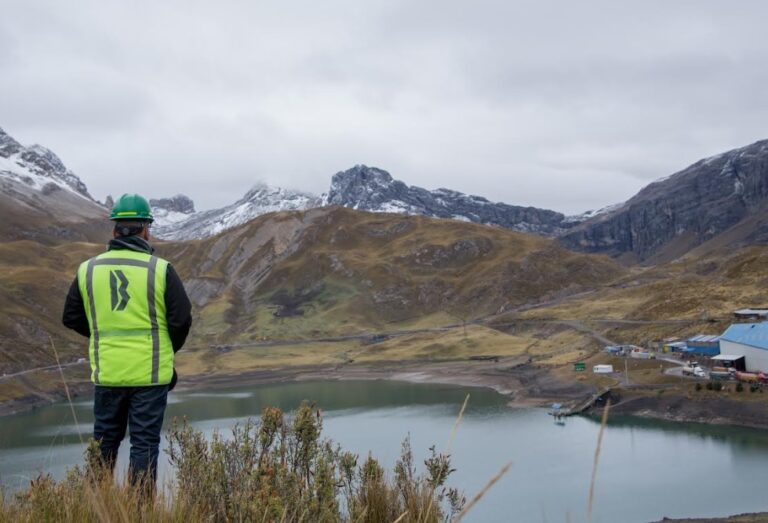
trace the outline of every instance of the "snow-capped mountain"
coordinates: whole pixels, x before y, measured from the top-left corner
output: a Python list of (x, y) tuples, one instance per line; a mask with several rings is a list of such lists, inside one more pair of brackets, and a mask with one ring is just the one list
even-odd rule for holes
[(578, 222), (565, 220), (565, 216), (558, 212), (530, 207), (524, 207), (491, 202), (485, 198), (442, 188), (432, 191), (406, 184), (393, 178), (388, 172), (377, 168), (358, 165), (333, 176), (330, 190), (322, 202), (327, 205), (340, 205), (351, 208), (375, 212), (388, 212), (425, 215), (432, 217), (454, 219), (504, 227), (520, 231), (553, 236)]
[(39, 145), (25, 147), (0, 128), (0, 239), (7, 241), (22, 239), (50, 243), (63, 239), (82, 241), (102, 241), (107, 238), (109, 228), (106, 209), (91, 197), (84, 183), (50, 150)]
[(320, 197), (305, 193), (258, 184), (236, 203), (222, 208), (201, 212), (194, 212), (194, 205), (190, 199), (182, 195), (163, 199), (151, 200), (156, 221), (153, 235), (166, 240), (203, 239), (242, 224), (256, 217), (270, 212), (307, 209), (315, 207), (335, 205), (372, 212), (400, 213), (452, 219), (498, 226), (541, 235), (554, 236), (583, 221), (580, 217), (567, 217), (555, 211), (490, 202), (485, 198), (442, 188), (431, 191), (395, 180), (388, 172), (377, 168), (358, 165), (333, 176), (329, 192)]
[[(259, 182), (244, 197), (233, 204), (219, 209), (189, 213), (194, 207), (192, 201), (183, 195), (168, 199), (154, 200), (153, 211), (157, 220), (152, 234), (160, 238), (170, 240), (180, 240), (205, 238), (247, 222), (263, 214), (280, 211), (301, 210), (320, 206), (322, 199), (311, 194), (274, 187)], [(167, 205), (175, 200), (175, 205)]]
[(150, 199), (150, 203), (155, 221), (155, 228), (164, 228), (188, 219), (196, 213), (193, 201), (185, 195), (179, 194), (169, 198)]
[(73, 172), (66, 168), (60, 159), (50, 150), (40, 145), (23, 146), (0, 128), (0, 176), (7, 179), (23, 184), (35, 190), (51, 192), (57, 187), (69, 191), (89, 200), (93, 201), (85, 185)]

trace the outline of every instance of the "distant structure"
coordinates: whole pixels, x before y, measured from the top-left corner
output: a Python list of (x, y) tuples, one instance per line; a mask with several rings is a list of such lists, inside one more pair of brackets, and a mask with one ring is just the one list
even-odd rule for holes
[(734, 317), (737, 321), (741, 321), (754, 320), (764, 321), (768, 319), (768, 309), (758, 309), (747, 308), (738, 310), (733, 313)]
[(708, 356), (715, 356), (721, 353), (720, 344), (720, 336), (706, 335), (698, 335), (688, 339), (685, 343), (686, 347), (683, 352)]
[(731, 325), (720, 338), (720, 346), (721, 356), (744, 357), (746, 370), (752, 372), (768, 372), (768, 321), (759, 323), (739, 323)]

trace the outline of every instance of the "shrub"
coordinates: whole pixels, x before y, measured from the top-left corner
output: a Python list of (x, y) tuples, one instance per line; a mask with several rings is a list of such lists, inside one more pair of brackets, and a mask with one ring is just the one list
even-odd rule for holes
[(723, 385), (722, 383), (718, 381), (713, 384), (713, 390), (716, 391), (720, 391), (723, 389)]
[[(452, 472), (450, 456), (436, 452), (433, 446), (425, 463), (425, 472), (417, 474), (408, 438), (403, 442), (401, 455), (394, 469), (393, 479), (370, 454), (360, 466), (357, 456), (321, 438), (322, 422), (319, 412), (305, 402), (289, 421), (280, 409), (264, 408), (260, 422), (248, 421), (233, 427), (231, 437), (223, 437), (216, 431), (209, 440), (185, 422), (174, 421), (168, 435), (170, 460), (174, 466), (174, 484), (165, 492), (160, 493), (155, 503), (138, 489), (115, 484), (111, 476), (92, 460), (83, 468), (75, 467), (64, 480), (57, 482), (45, 475), (33, 481), (27, 491), (10, 502), (0, 501), (0, 521), (319, 521), (392, 522), (436, 522), (452, 519), (463, 507), (466, 499), (455, 489), (446, 487), (445, 482)], [(98, 448), (91, 444), (89, 456), (97, 455)]]
[(743, 384), (740, 381), (736, 386), (735, 388), (736, 392), (743, 392), (744, 388)]
[(695, 388), (696, 391), (700, 391), (702, 390), (702, 386), (701, 383), (696, 383)]
[(713, 382), (709, 381), (711, 382), (707, 382), (706, 387), (707, 390), (713, 390), (714, 386), (713, 387)]

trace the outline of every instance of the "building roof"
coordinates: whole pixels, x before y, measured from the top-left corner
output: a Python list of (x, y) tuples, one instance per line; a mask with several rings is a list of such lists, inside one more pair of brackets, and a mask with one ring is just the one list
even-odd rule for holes
[(723, 361), (735, 361), (745, 357), (742, 355), (729, 355), (721, 354), (711, 358), (712, 360)]
[(720, 336), (712, 335), (698, 335), (693, 337), (692, 337), (687, 340), (688, 342), (711, 343), (715, 343), (720, 340)]
[(768, 322), (755, 323), (732, 324), (721, 337), (722, 340), (738, 343), (761, 349), (768, 350)]
[(734, 311), (734, 314), (739, 315), (751, 315), (764, 316), (768, 316), (768, 309), (757, 309), (748, 308), (744, 309)]

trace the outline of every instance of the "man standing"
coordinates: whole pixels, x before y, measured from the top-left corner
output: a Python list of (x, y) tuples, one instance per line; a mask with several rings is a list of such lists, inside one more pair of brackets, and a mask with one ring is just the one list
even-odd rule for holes
[(150, 225), (153, 218), (148, 200), (136, 194), (125, 194), (115, 202), (110, 218), (114, 223), (113, 239), (109, 243), (107, 251), (82, 263), (68, 292), (63, 314), (63, 324), (90, 339), (89, 348), (91, 378), (95, 385), (94, 410), (94, 439), (99, 442), (103, 461), (109, 470), (113, 470), (120, 444), (128, 428), (130, 432), (130, 452), (129, 479), (134, 484), (144, 483), (153, 490), (156, 479), (160, 436), (168, 393), (175, 385), (174, 354), (183, 346), (191, 325), (191, 306), (180, 279), (170, 263), (151, 254), (154, 250), (148, 242)]

